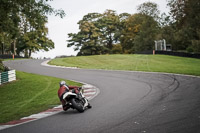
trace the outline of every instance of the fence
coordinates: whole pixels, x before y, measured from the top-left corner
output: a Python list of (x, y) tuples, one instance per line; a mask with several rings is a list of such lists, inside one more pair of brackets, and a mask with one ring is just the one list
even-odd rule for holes
[[(8, 58), (12, 59), (13, 57), (13, 55), (0, 55), (0, 59), (10, 59)], [(15, 58), (26, 58), (24, 57), (15, 55)]]
[(4, 83), (9, 82), (16, 80), (16, 71), (15, 70), (11, 70), (9, 71), (8, 71), (0, 73), (0, 85)]
[(200, 54), (194, 54), (182, 52), (166, 51), (155, 51), (155, 54), (159, 54), (168, 55), (178, 56), (185, 57), (196, 58), (200, 59)]

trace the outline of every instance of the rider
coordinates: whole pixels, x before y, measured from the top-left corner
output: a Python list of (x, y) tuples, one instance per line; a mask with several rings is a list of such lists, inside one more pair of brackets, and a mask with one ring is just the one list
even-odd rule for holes
[[(76, 93), (78, 96), (79, 92), (79, 88), (81, 87), (75, 86), (70, 86), (66, 85), (66, 82), (64, 81), (62, 81), (59, 83), (60, 87), (58, 91), (58, 96), (62, 104), (63, 108), (64, 112), (65, 111), (70, 108), (69, 105), (65, 104), (65, 102), (63, 98), (63, 96), (66, 92), (71, 91), (72, 93)], [(91, 108), (90, 104), (88, 107), (89, 108)]]

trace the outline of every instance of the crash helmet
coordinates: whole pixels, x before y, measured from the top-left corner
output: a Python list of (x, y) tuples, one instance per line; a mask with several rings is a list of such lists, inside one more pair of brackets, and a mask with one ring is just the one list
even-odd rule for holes
[(67, 84), (66, 83), (65, 81), (60, 81), (59, 86), (60, 84), (60, 87)]

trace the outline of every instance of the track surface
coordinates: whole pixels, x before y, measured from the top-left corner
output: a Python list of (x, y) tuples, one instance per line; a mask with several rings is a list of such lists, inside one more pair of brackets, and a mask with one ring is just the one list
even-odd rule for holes
[(134, 72), (114, 71), (93, 70), (81, 69), (70, 69), (46, 67), (39, 65), (45, 60), (17, 60), (15, 61), (8, 61), (3, 63), (6, 65), (17, 70), (27, 72), (51, 76), (73, 80), (84, 82), (94, 85), (100, 89), (100, 94), (89, 102), (93, 105), (93, 108), (82, 113), (77, 113), (76, 111), (70, 110), (66, 112), (62, 112), (52, 116), (3, 130), (0, 131), (2, 133), (61, 133), (65, 132), (74, 133), (102, 133), (106, 132), (111, 133), (171, 133), (200, 133), (200, 78), (185, 76), (181, 76), (166, 74), (158, 74)]

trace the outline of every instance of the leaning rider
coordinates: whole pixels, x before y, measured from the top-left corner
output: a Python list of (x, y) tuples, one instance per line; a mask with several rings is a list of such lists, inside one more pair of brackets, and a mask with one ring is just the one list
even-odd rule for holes
[(64, 111), (68, 110), (70, 108), (68, 104), (65, 104), (65, 102), (63, 98), (63, 96), (66, 92), (71, 91), (73, 93), (77, 93), (75, 94), (79, 95), (79, 88), (81, 87), (75, 86), (68, 86), (65, 81), (62, 81), (59, 83), (60, 87), (58, 91), (58, 96), (62, 104), (63, 108)]

